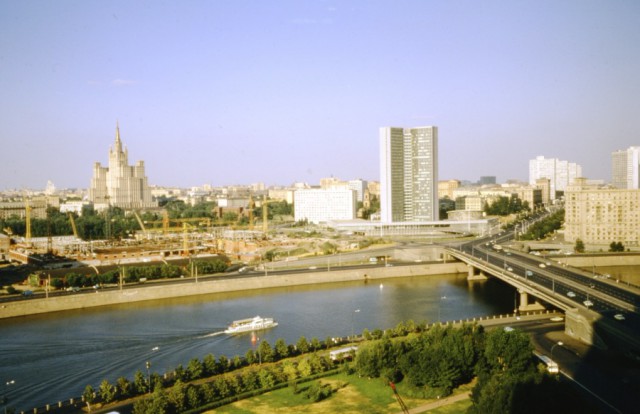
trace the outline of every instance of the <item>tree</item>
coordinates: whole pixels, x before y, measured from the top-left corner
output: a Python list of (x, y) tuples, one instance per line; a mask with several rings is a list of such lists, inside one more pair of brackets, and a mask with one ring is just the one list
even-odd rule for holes
[(100, 397), (105, 403), (109, 403), (115, 400), (116, 394), (116, 388), (113, 384), (112, 386), (107, 379), (104, 379), (99, 387), (99, 393)]
[(91, 412), (91, 402), (92, 404), (95, 398), (95, 393), (94, 389), (91, 385), (87, 385), (84, 390), (82, 396), (82, 397), (84, 401), (87, 405), (88, 411)]
[(131, 395), (132, 389), (131, 383), (127, 378), (123, 377), (119, 377), (116, 382), (117, 394), (120, 399), (128, 398)]
[(610, 248), (609, 251), (612, 252), (624, 252), (625, 250), (625, 248), (622, 242), (613, 242), (610, 244)]
[(274, 360), (274, 352), (267, 340), (261, 340), (258, 346), (258, 350), (259, 358), (262, 362), (273, 362)]
[(164, 414), (168, 413), (168, 405), (167, 398), (164, 391), (160, 388), (156, 388), (152, 396), (135, 402), (133, 408), (133, 414)]
[(134, 375), (134, 381), (133, 386), (136, 394), (140, 395), (144, 394), (149, 391), (148, 390), (148, 385), (147, 380), (144, 374), (139, 370), (137, 370)]
[(208, 376), (215, 374), (217, 368), (215, 356), (212, 354), (208, 354), (203, 358), (204, 374), (205, 375), (210, 375)]
[(171, 388), (167, 391), (167, 401), (175, 410), (175, 412), (183, 412), (186, 408), (186, 386), (182, 381), (178, 379)]
[(192, 359), (191, 359), (187, 367), (187, 371), (189, 380), (195, 380), (201, 378), (203, 375), (204, 369), (203, 365), (198, 358), (194, 358)]
[(577, 238), (574, 247), (574, 251), (577, 253), (584, 253), (585, 249), (585, 247), (584, 243), (581, 239)]
[(296, 346), (299, 353), (303, 354), (308, 352), (309, 350), (309, 345), (307, 341), (305, 336), (301, 336), (297, 342)]
[(274, 348), (275, 356), (276, 361), (277, 360), (284, 359), (288, 357), (289, 355), (289, 348), (287, 344), (284, 339), (280, 338), (276, 341)]

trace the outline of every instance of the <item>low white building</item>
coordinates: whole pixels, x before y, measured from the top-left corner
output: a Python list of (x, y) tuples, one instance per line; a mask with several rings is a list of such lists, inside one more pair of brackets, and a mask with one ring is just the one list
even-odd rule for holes
[(294, 201), (295, 221), (306, 221), (317, 224), (335, 220), (353, 220), (356, 216), (356, 193), (354, 190), (342, 189), (301, 189), (294, 192)]

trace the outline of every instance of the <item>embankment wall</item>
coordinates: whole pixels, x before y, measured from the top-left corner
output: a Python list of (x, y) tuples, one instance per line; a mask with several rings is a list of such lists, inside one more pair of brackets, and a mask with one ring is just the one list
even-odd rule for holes
[(375, 280), (377, 279), (463, 273), (467, 272), (466, 264), (459, 262), (449, 263), (423, 263), (409, 266), (377, 267), (358, 269), (323, 271), (281, 275), (272, 274), (230, 279), (226, 278), (200, 280), (197, 284), (193, 281), (182, 283), (155, 285), (151, 283), (121, 290), (107, 290), (94, 293), (80, 293), (46, 298), (28, 299), (11, 302), (4, 302), (0, 307), (0, 318), (8, 318), (110, 305), (197, 295), (282, 287), (297, 285), (308, 285), (337, 282)]

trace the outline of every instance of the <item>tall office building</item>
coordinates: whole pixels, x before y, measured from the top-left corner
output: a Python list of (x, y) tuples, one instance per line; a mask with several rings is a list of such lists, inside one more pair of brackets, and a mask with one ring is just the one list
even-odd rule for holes
[(438, 132), (435, 126), (412, 128), (384, 127), (380, 129), (380, 162), (381, 180), (380, 187), (381, 221), (385, 223), (417, 221), (437, 221), (439, 217), (438, 191), (438, 173), (437, 150)]
[(128, 166), (128, 150), (122, 146), (119, 129), (117, 125), (114, 145), (109, 152), (109, 162), (108, 167), (102, 167), (98, 161), (94, 165), (94, 170), (89, 193), (89, 199), (100, 209), (113, 206), (125, 209), (147, 208), (156, 207), (157, 203), (153, 202), (144, 169), (144, 161), (138, 161), (135, 166)]
[(539, 155), (537, 158), (529, 161), (529, 184), (535, 187), (537, 179), (546, 178), (550, 180), (550, 196), (551, 200), (556, 200), (556, 192), (564, 191), (569, 185), (573, 183), (575, 179), (582, 176), (582, 167), (578, 164), (556, 159), (549, 159)]
[(631, 147), (625, 150), (619, 150), (612, 153), (612, 178), (611, 183), (614, 187), (622, 189), (640, 189), (640, 147)]

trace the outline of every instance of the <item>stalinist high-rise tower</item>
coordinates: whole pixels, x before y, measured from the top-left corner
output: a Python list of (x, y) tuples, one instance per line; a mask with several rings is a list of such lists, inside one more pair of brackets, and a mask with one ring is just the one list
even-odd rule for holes
[(115, 145), (110, 149), (108, 167), (102, 167), (99, 162), (94, 163), (93, 176), (89, 192), (89, 197), (98, 210), (104, 209), (113, 206), (125, 209), (136, 209), (157, 207), (157, 203), (152, 200), (144, 170), (144, 161), (138, 161), (135, 166), (128, 166), (128, 150), (122, 146), (118, 124), (116, 130)]

